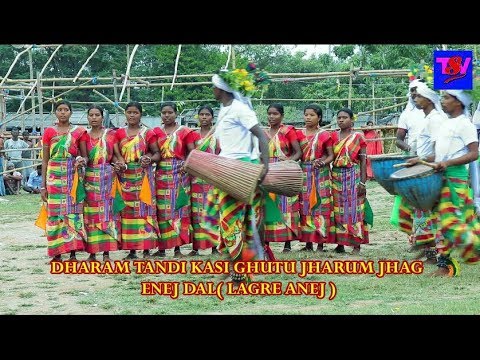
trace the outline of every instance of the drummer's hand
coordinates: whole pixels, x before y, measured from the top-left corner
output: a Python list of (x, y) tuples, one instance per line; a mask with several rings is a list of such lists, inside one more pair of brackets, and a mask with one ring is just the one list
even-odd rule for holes
[(359, 184), (357, 187), (357, 196), (360, 197), (365, 196), (366, 194), (366, 187), (363, 185)]
[(264, 164), (264, 166), (261, 173), (260, 174), (258, 182), (260, 184), (262, 183), (268, 171), (268, 166), (265, 166)]
[(433, 162), (434, 168), (435, 170), (440, 171), (445, 171), (448, 166), (446, 163), (447, 162), (435, 162), (434, 164)]
[(411, 166), (416, 164), (420, 161), (420, 157), (416, 157), (414, 158), (413, 158), (406, 160), (406, 163), (410, 164), (407, 166)]

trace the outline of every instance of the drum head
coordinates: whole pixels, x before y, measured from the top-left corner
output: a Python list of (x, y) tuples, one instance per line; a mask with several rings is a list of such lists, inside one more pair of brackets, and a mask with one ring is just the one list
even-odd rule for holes
[(421, 164), (416, 164), (416, 165), (398, 170), (389, 177), (393, 180), (405, 179), (410, 178), (421, 177), (429, 175), (435, 172), (436, 171), (429, 166)]

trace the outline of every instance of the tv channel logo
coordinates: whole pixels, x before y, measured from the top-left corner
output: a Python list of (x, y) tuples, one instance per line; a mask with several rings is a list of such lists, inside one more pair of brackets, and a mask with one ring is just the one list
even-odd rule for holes
[(473, 50), (434, 50), (434, 90), (445, 90), (449, 89), (464, 90), (469, 90), (473, 89)]

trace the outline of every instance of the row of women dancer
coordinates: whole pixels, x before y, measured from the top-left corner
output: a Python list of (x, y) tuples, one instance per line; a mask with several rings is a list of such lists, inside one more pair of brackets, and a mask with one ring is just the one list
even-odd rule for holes
[[(103, 128), (103, 108), (94, 104), (88, 108), (89, 129), (73, 125), (69, 121), (72, 114), (71, 104), (64, 99), (55, 104), (56, 125), (46, 129), (43, 136), (43, 180), (41, 190), (42, 199), (47, 203), (47, 226), (48, 254), (55, 261), (61, 261), (61, 254), (70, 253), (70, 260), (76, 260), (76, 250), (90, 253), (89, 260), (96, 260), (96, 253), (103, 252), (103, 261), (110, 261), (110, 251), (129, 250), (126, 259), (136, 259), (136, 250), (142, 250), (144, 259), (153, 256), (165, 257), (165, 250), (174, 248), (174, 257), (184, 256), (179, 248), (184, 244), (193, 243), (193, 249), (189, 255), (197, 255), (199, 250), (212, 248), (214, 253), (218, 235), (205, 225), (204, 211), (211, 186), (200, 179), (188, 175), (183, 168), (184, 161), (194, 148), (218, 154), (221, 145), (210, 135), (214, 114), (211, 107), (203, 106), (198, 112), (200, 129), (195, 130), (176, 123), (177, 109), (174, 103), (168, 102), (161, 105), (163, 127), (149, 129), (141, 124), (142, 106), (136, 102), (127, 103), (125, 113), (127, 126), (116, 130)], [(344, 252), (344, 245), (351, 246), (358, 253), (361, 243), (368, 243), (368, 231), (364, 221), (363, 210), (366, 191), (365, 142), (362, 134), (352, 131), (353, 112), (349, 109), (342, 109), (337, 113), (338, 131), (331, 132), (319, 129), (322, 116), (322, 109), (314, 103), (304, 108), (305, 130), (298, 130), (283, 124), (283, 105), (273, 104), (267, 109), (270, 128), (265, 131), (269, 141), (269, 161), (300, 160), (304, 175), (304, 186), (299, 197), (277, 196), (275, 200), (283, 215), (282, 220), (264, 225), (264, 241), (269, 242), (285, 242), (284, 251), (290, 251), (293, 239), (306, 243), (305, 250), (313, 251), (313, 244), (318, 243), (317, 250), (322, 251), (324, 243), (336, 243), (336, 252)]]

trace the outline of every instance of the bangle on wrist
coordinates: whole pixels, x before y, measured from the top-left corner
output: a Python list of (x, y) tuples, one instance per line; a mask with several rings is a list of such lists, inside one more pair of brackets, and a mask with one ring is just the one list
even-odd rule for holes
[(44, 187), (40, 187), (40, 190), (46, 190), (46, 188)]
[(366, 187), (366, 184), (363, 182), (359, 182), (359, 185), (361, 185), (365, 187)]

